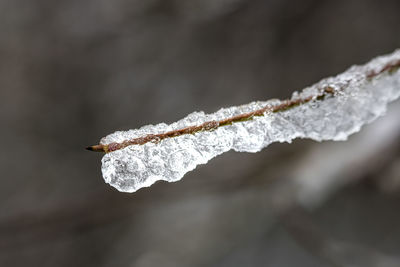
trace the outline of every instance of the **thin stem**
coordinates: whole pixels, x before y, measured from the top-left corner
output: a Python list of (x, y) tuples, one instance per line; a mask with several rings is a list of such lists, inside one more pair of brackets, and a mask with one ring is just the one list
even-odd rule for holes
[[(87, 147), (88, 150), (107, 153), (121, 149), (131, 145), (142, 145), (151, 142), (158, 142), (164, 139), (175, 137), (187, 134), (193, 134), (202, 131), (211, 131), (223, 126), (230, 125), (234, 123), (252, 120), (256, 116), (263, 116), (267, 113), (273, 113), (282, 112), (297, 106), (316, 100), (323, 100), (329, 96), (334, 96), (337, 90), (329, 86), (325, 88), (322, 88), (320, 93), (316, 95), (303, 98), (289, 100), (289, 99), (283, 101), (278, 105), (268, 105), (260, 109), (247, 113), (241, 114), (218, 121), (209, 121), (199, 125), (186, 127), (184, 128), (167, 132), (158, 134), (149, 134), (145, 136), (136, 138), (118, 143), (116, 142), (105, 145), (100, 144)], [(387, 64), (378, 71), (373, 71), (366, 74), (366, 79), (371, 79), (386, 71), (390, 73), (400, 67), (400, 60), (395, 60)]]

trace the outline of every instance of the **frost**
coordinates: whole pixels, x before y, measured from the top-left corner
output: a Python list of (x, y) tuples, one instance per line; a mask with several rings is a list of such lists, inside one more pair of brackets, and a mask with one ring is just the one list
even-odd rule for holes
[[(314, 85), (292, 95), (292, 100), (314, 98), (309, 101), (280, 112), (265, 112), (264, 116), (255, 117), (251, 120), (218, 127), (212, 130), (206, 130), (164, 139), (158, 142), (149, 142), (142, 145), (133, 145), (105, 154), (102, 160), (102, 171), (105, 181), (119, 190), (125, 192), (133, 192), (143, 187), (147, 187), (159, 180), (174, 182), (179, 180), (188, 172), (195, 169), (197, 165), (206, 163), (214, 157), (232, 149), (241, 152), (256, 152), (274, 142), (290, 142), (296, 138), (309, 138), (317, 141), (330, 140), (346, 140), (349, 135), (359, 131), (362, 125), (369, 123), (386, 112), (386, 105), (400, 96), (400, 75), (397, 65), (393, 67), (393, 62), (400, 62), (400, 49), (390, 55), (379, 57), (363, 66), (354, 66), (338, 76), (325, 79)], [(116, 142), (120, 142), (152, 134), (162, 133), (200, 124), (210, 121), (217, 121), (237, 115), (253, 111), (268, 106), (276, 106), (285, 102), (277, 100), (262, 101), (236, 107), (224, 108), (212, 114), (205, 114), (201, 112), (194, 112), (183, 119), (170, 125), (164, 124), (148, 125), (136, 130), (118, 131), (102, 139), (101, 144), (105, 145)], [(328, 87), (333, 88), (334, 93), (323, 98), (315, 97), (321, 94), (321, 90)], [(388, 65), (394, 68), (388, 69)]]

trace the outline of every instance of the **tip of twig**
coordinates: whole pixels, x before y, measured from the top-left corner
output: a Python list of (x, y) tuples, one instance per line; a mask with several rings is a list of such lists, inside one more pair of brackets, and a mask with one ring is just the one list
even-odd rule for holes
[(85, 148), (90, 151), (101, 152), (105, 152), (104, 147), (103, 145), (96, 145), (92, 146), (89, 146)]

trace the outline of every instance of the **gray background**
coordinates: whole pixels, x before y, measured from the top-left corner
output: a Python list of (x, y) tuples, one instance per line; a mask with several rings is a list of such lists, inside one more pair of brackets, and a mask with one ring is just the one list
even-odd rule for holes
[[(101, 154), (86, 152), (83, 147), (97, 143), (100, 138), (116, 130), (136, 128), (146, 124), (176, 121), (196, 109), (211, 113), (222, 107), (275, 98), (288, 98), (291, 93), (326, 77), (343, 71), (352, 64), (365, 62), (377, 55), (391, 52), (400, 46), (400, 1), (349, 0), (328, 1), (172, 0), (31, 0), (0, 0), (0, 141), (0, 266), (392, 266), (399, 266), (399, 217), (400, 132), (392, 132), (388, 140), (366, 137), (372, 148), (368, 155), (356, 143), (359, 135), (352, 137), (348, 143), (318, 143), (302, 140), (290, 144), (275, 144), (257, 154), (230, 152), (186, 175), (182, 182), (170, 184), (162, 182), (133, 194), (120, 193), (103, 182), (100, 170)], [(331, 171), (325, 190), (313, 189), (305, 195), (297, 176), (305, 177), (326, 178), (326, 158), (333, 162), (348, 155), (357, 162), (342, 169), (340, 165)]]

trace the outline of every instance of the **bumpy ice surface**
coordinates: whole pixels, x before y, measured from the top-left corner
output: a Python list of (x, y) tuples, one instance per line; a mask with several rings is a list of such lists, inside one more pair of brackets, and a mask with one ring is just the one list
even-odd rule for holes
[[(132, 145), (120, 150), (105, 154), (102, 160), (102, 171), (105, 181), (120, 191), (127, 192), (133, 192), (143, 187), (147, 187), (159, 180), (174, 182), (179, 180), (188, 172), (195, 169), (197, 165), (206, 163), (216, 156), (232, 149), (241, 152), (256, 152), (274, 142), (290, 142), (296, 138), (309, 138), (317, 141), (330, 140), (345, 140), (350, 135), (360, 130), (361, 126), (384, 114), (388, 103), (398, 98), (400, 94), (400, 72), (396, 70), (390, 73), (385, 72), (371, 79), (366, 78), (366, 74), (372, 71), (378, 71), (389, 62), (400, 58), (400, 50), (396, 50), (393, 54), (377, 58), (363, 66), (354, 66), (338, 76), (325, 79), (314, 85), (305, 89), (300, 93), (294, 92), (292, 99), (305, 98), (310, 95), (314, 96), (319, 94), (324, 87), (329, 86), (338, 91), (334, 95), (321, 100), (315, 100), (290, 109), (285, 111), (274, 113), (270, 112), (261, 117), (255, 117), (250, 121), (235, 123), (231, 125), (220, 127), (212, 131), (204, 131), (165, 139), (157, 143), (147, 143), (143, 145)], [(207, 121), (217, 120), (252, 111), (270, 105), (276, 105), (281, 102), (277, 100), (255, 102), (237, 107), (224, 108), (212, 114), (205, 114), (201, 112), (194, 112), (183, 119), (169, 125), (162, 123), (155, 125), (148, 125), (136, 130), (119, 131), (109, 135), (101, 140), (101, 144), (108, 144), (114, 142), (120, 142), (149, 134), (161, 133), (194, 125), (198, 125)]]

